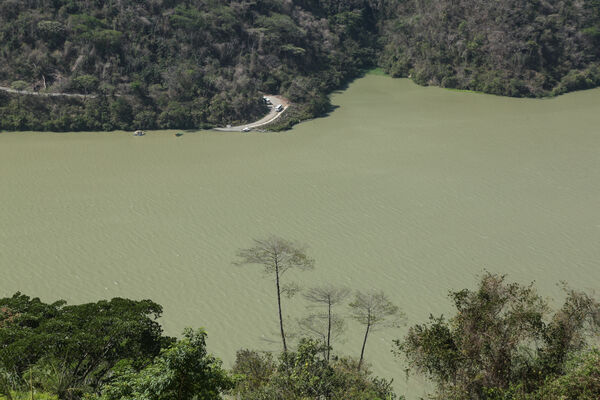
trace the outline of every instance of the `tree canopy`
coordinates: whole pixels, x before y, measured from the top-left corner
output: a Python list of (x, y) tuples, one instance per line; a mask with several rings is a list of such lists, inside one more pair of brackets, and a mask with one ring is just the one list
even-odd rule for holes
[(37, 383), (42, 386), (47, 385), (62, 398), (71, 398), (88, 389), (96, 389), (106, 382), (110, 371), (119, 361), (127, 359), (139, 366), (156, 356), (162, 347), (173, 339), (163, 336), (160, 324), (156, 321), (163, 311), (161, 306), (149, 300), (137, 301), (118, 298), (80, 305), (68, 305), (63, 301), (47, 304), (35, 298), (18, 293), (9, 298), (0, 299), (0, 362), (2, 369), (19, 377), (33, 367), (39, 378), (52, 373), (54, 380), (42, 379)]
[(395, 341), (397, 352), (405, 356), (413, 370), (430, 378), (436, 385), (438, 399), (499, 399), (508, 398), (521, 399), (534, 394), (549, 381), (566, 373), (568, 357), (588, 347), (589, 335), (600, 326), (600, 303), (586, 294), (568, 289), (565, 302), (561, 309), (552, 314), (547, 303), (535, 290), (533, 286), (507, 282), (505, 277), (487, 273), (482, 277), (477, 290), (464, 289), (450, 294), (457, 313), (447, 321), (444, 317), (430, 317), (429, 323), (413, 325), (404, 339)]
[(324, 355), (324, 345), (320, 342), (304, 338), (300, 342), (296, 351), (281, 354), (277, 363), (270, 355), (246, 350), (238, 352), (233, 371), (243, 375), (244, 379), (233, 393), (238, 395), (239, 400), (293, 400), (316, 399), (336, 400), (338, 399), (355, 400), (369, 399), (374, 400), (390, 400), (397, 399), (391, 387), (391, 382), (371, 376), (370, 372), (366, 369), (358, 370), (356, 361), (348, 358), (339, 358), (332, 362), (327, 361)]
[(371, 67), (380, 66), (393, 77), (409, 77), (420, 84), (473, 90), (502, 95), (537, 97), (600, 86), (600, 6), (597, 0), (567, 1), (519, 1), (447, 0), (433, 1), (411, 0), (303, 0), (211, 1), (195, 0), (144, 1), (4, 0), (0, 5), (0, 86), (40, 92), (90, 94), (97, 97), (79, 98), (29, 96), (1, 93), (0, 98), (0, 130), (35, 130), (62, 131), (166, 128), (187, 129), (249, 122), (267, 112), (260, 100), (262, 93), (284, 94), (295, 104), (271, 129), (284, 129), (301, 120), (324, 114), (331, 109), (327, 95)]
[(220, 360), (208, 354), (206, 347), (206, 333), (201, 330), (195, 331), (188, 329), (184, 331), (183, 338), (162, 351), (152, 362), (139, 371), (127, 364), (115, 368), (110, 383), (104, 386), (100, 400), (185, 400), (189, 399), (206, 400), (217, 400), (222, 398), (221, 394), (234, 386), (234, 380), (226, 371), (222, 369)]

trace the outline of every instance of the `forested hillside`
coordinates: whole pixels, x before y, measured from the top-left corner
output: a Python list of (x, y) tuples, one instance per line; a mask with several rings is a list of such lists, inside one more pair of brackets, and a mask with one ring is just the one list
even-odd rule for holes
[(393, 76), (410, 76), (419, 84), (468, 89), (501, 95), (536, 97), (559, 94), (569, 91), (600, 86), (600, 0), (505, 0), (497, 1), (475, 0), (406, 0), (397, 2), (394, 18), (388, 21), (383, 33), (387, 43), (381, 62)]
[(185, 129), (247, 122), (267, 112), (259, 101), (262, 93), (284, 94), (295, 104), (281, 127), (324, 113), (329, 109), (328, 94), (366, 69), (378, 65), (395, 77), (410, 77), (420, 84), (468, 89), (509, 96), (547, 96), (600, 85), (600, 0), (505, 0), (492, 2), (481, 0), (195, 0), (78, 0), (1, 0), (0, 5), (0, 86), (29, 91), (93, 94), (94, 98), (41, 97), (0, 93), (0, 130), (95, 130), (173, 128)]
[(71, 130), (178, 128), (190, 128), (247, 121), (266, 112), (260, 101), (260, 93), (282, 93), (299, 105), (295, 112), (299, 119), (321, 114), (329, 108), (326, 94), (375, 62), (376, 22), (368, 6), (361, 1), (291, 1), (269, 0), (247, 1), (159, 0), (142, 1), (132, 0), (95, 1), (91, 0), (1, 0), (0, 6), (0, 85), (27, 90), (97, 94), (97, 98), (89, 100), (0, 95), (0, 129)]

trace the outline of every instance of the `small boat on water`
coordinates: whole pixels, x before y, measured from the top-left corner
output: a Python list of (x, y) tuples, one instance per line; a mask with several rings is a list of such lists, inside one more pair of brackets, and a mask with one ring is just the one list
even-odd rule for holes
[(137, 130), (136, 132), (135, 130), (134, 136), (144, 136), (145, 134), (145, 132), (141, 130)]
[(184, 135), (183, 134), (182, 132), (179, 132), (175, 134), (176, 137), (180, 137)]

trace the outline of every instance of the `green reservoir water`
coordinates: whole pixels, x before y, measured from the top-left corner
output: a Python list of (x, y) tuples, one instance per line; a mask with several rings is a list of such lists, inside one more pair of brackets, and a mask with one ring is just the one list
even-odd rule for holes
[[(285, 276), (309, 285), (332, 282), (358, 289), (383, 289), (404, 310), (410, 323), (425, 321), (430, 313), (449, 312), (448, 290), (473, 286), (482, 271), (501, 272), (520, 282), (536, 281), (542, 294), (561, 298), (558, 281), (565, 280), (578, 289), (598, 289), (600, 274), (600, 90), (584, 91), (546, 100), (514, 99), (416, 86), (409, 81), (368, 74), (332, 99), (338, 107), (329, 117), (303, 123), (289, 132), (278, 134), (197, 132), (176, 139), (171, 132), (152, 132), (140, 139), (128, 133), (0, 133), (0, 295), (7, 296), (19, 290), (48, 301), (63, 298), (76, 303), (112, 297), (151, 298), (164, 306), (163, 324), (169, 334), (178, 334), (186, 326), (207, 328), (210, 349), (230, 365), (238, 348), (279, 349), (267, 341), (278, 333), (273, 281), (264, 278), (259, 267), (233, 267), (235, 249), (251, 245), (251, 238), (276, 234), (308, 244), (318, 266), (313, 272)], [(367, 343), (366, 356), (378, 374), (395, 379), (396, 388), (414, 398), (424, 392), (422, 379), (404, 380), (404, 365), (390, 354), (391, 341), (405, 333), (405, 328), (375, 333)], [(352, 323), (337, 350), (358, 356), (363, 331)], [(305, 305), (300, 297), (284, 304), (289, 324), (303, 313)]]

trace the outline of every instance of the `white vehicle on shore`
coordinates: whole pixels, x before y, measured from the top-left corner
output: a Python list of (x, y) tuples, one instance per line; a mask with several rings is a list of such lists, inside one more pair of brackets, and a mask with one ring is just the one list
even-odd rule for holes
[(251, 130), (251, 128), (247, 126), (243, 128), (242, 131), (243, 132), (250, 132)]

